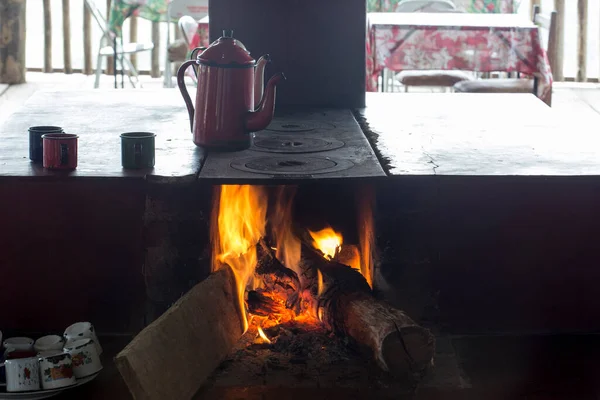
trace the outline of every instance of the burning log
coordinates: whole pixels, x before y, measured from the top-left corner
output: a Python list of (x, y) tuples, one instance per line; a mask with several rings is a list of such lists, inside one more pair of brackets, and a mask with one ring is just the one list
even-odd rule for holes
[(260, 240), (257, 246), (257, 265), (255, 271), (255, 276), (264, 284), (265, 290), (281, 298), (285, 299), (285, 305), (289, 310), (297, 306), (300, 289), (300, 282), (297, 274), (292, 270), (284, 266), (275, 256), (272, 250), (264, 240)]
[(248, 310), (251, 314), (261, 316), (267, 316), (275, 314), (282, 314), (286, 312), (286, 307), (282, 304), (271, 297), (267, 295), (260, 291), (255, 291), (253, 290), (248, 292), (247, 300)]
[(373, 297), (369, 285), (359, 271), (335, 261), (328, 260), (307, 246), (303, 244), (300, 267), (303, 284), (303, 307), (313, 308), (309, 312), (315, 315), (331, 330), (338, 334), (350, 337), (362, 348), (369, 349), (380, 367), (396, 376), (419, 375), (425, 372), (432, 363), (435, 349), (435, 340), (430, 331), (418, 325), (405, 313)]

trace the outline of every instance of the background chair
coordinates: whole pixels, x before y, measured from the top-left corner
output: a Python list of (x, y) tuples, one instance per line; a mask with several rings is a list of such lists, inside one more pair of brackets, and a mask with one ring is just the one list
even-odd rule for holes
[[(175, 20), (180, 21), (182, 17), (187, 16), (193, 18), (196, 22), (208, 15), (208, 0), (172, 0), (168, 7), (167, 18), (168, 24), (166, 45), (168, 50), (170, 43), (171, 21)], [(173, 81), (172, 62), (167, 51), (165, 63), (164, 82), (164, 87), (170, 88), (174, 87)]]
[[(465, 72), (449, 70), (407, 70), (396, 74), (392, 79), (399, 81), (408, 92), (408, 86), (419, 86), (452, 88), (458, 82), (471, 80), (472, 76)], [(459, 12), (453, 2), (448, 0), (403, 0), (396, 6), (396, 12)], [(384, 82), (389, 79), (389, 74), (387, 77), (384, 70)]]
[[(518, 78), (512, 79), (508, 78), (475, 80), (467, 82), (459, 82), (454, 87), (455, 92), (472, 93), (532, 93), (537, 95), (537, 78), (533, 76), (533, 79), (529, 78), (519, 79)], [(541, 28), (548, 31), (547, 42), (547, 48), (546, 49), (551, 70), (556, 69), (556, 60), (558, 49), (558, 32), (556, 23), (557, 17), (557, 12), (553, 11), (548, 15), (541, 14), (540, 8), (537, 4), (534, 9), (533, 22)], [(552, 105), (550, 100), (548, 105)]]
[[(102, 71), (102, 60), (111, 56), (115, 57), (116, 66), (121, 68), (122, 71), (127, 70), (127, 75), (129, 80), (133, 87), (137, 85), (141, 87), (137, 71), (127, 55), (140, 52), (151, 51), (154, 47), (154, 43), (123, 43), (122, 39), (115, 40), (114, 34), (109, 31), (108, 24), (96, 2), (98, 0), (85, 0), (85, 5), (88, 9), (100, 27), (102, 32), (97, 56), (94, 88), (98, 88)], [(116, 67), (115, 69), (115, 88), (116, 86)], [(132, 78), (135, 77), (135, 82)]]

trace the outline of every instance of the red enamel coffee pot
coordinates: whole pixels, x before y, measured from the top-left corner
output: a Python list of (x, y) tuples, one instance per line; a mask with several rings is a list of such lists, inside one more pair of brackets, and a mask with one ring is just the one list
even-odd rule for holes
[[(249, 133), (265, 129), (272, 120), (275, 106), (276, 84), (286, 77), (281, 73), (276, 74), (268, 81), (263, 96), (259, 97), (262, 89), (264, 65), (269, 56), (262, 57), (257, 68), (255, 61), (241, 42), (233, 38), (233, 31), (223, 31), (223, 36), (214, 42), (200, 53), (195, 60), (189, 60), (182, 64), (178, 71), (177, 78), (178, 85), (186, 104), (189, 114), (194, 144), (213, 149), (237, 150), (249, 147), (251, 142)], [(197, 85), (195, 109), (184, 82), (184, 76), (186, 69), (191, 66), (197, 68)], [(257, 95), (258, 104), (255, 104), (255, 90)], [(255, 83), (260, 86), (255, 89)]]

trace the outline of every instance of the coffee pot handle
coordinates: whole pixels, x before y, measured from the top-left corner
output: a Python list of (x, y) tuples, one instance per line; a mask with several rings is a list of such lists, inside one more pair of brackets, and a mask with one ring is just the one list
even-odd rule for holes
[[(206, 47), (195, 47), (190, 53), (190, 60), (193, 60), (197, 58), (199, 52), (206, 50)], [(192, 68), (193, 71), (196, 78), (196, 80), (198, 76), (196, 68)]]
[(190, 122), (190, 131), (193, 131), (194, 111), (194, 106), (191, 99), (185, 84), (184, 77), (187, 68), (196, 64), (196, 60), (188, 60), (181, 65), (177, 73), (177, 82), (178, 86), (186, 104), (188, 110)]

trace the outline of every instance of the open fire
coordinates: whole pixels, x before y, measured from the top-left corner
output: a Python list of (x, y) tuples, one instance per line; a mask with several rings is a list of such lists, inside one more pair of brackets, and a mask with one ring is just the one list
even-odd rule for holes
[(349, 232), (348, 237), (358, 238), (358, 243), (347, 243), (341, 231), (323, 220), (319, 229), (309, 230), (294, 219), (294, 204), (297, 188), (290, 186), (269, 187), (250, 185), (225, 185), (215, 188), (211, 229), (213, 258), (212, 271), (228, 268), (233, 272), (238, 309), (244, 333), (248, 332), (256, 344), (281, 348), (286, 340), (278, 333), (294, 331), (332, 333), (351, 339), (364, 349), (369, 349), (381, 369), (395, 373), (419, 375), (433, 363), (434, 339), (428, 330), (419, 326), (403, 312), (374, 297), (372, 292), (374, 251), (373, 196), (366, 190), (358, 194), (356, 216), (358, 232)]
[[(391, 383), (417, 382), (433, 364), (435, 339), (431, 332), (414, 321), (405, 313), (389, 304), (372, 290), (372, 274), (374, 242), (373, 187), (365, 185), (350, 196), (332, 186), (330, 196), (320, 185), (284, 186), (229, 185), (215, 187), (211, 224), (212, 274), (196, 285), (159, 318), (143, 330), (117, 357), (117, 365), (128, 386), (144, 396), (148, 393), (140, 389), (140, 381), (157, 393), (179, 392), (182, 398), (191, 397), (202, 385), (207, 388), (224, 384), (277, 386), (300, 380), (321, 387), (335, 387), (340, 379), (354, 381), (361, 376), (377, 387), (388, 387)], [(178, 375), (177, 386), (164, 376), (163, 365), (172, 365)], [(148, 349), (154, 349), (156, 362), (147, 362)], [(347, 200), (356, 195), (355, 203)], [(319, 196), (319, 203), (312, 201)]]
[[(244, 331), (248, 331), (250, 319), (258, 321), (258, 334), (264, 341), (269, 341), (261, 327), (293, 320), (316, 323), (319, 312), (314, 306), (306, 303), (306, 299), (310, 297), (306, 292), (311, 290), (311, 281), (300, 267), (302, 246), (310, 246), (327, 260), (336, 260), (362, 273), (366, 281), (371, 284), (371, 265), (362, 265), (362, 260), (371, 260), (373, 256), (360, 253), (359, 248), (369, 251), (373, 248), (373, 243), (344, 244), (344, 236), (329, 225), (318, 231), (298, 231), (292, 216), (295, 188), (290, 186), (279, 186), (273, 191), (266, 187), (249, 185), (223, 185), (217, 188), (211, 236), (213, 248), (213, 270), (228, 267), (234, 272), (239, 301), (238, 305)], [(291, 298), (271, 271), (266, 274), (256, 274), (260, 262), (258, 253), (271, 252), (280, 265), (296, 274), (300, 287), (296, 289), (298, 298)], [(320, 297), (325, 290), (321, 271), (317, 270), (316, 298)], [(265, 304), (258, 313), (249, 315), (247, 310), (253, 308), (248, 302), (256, 302), (256, 296)], [(372, 222), (361, 227), (368, 232), (361, 232), (358, 237), (373, 241)], [(269, 209), (270, 194), (274, 199), (273, 206)], [(363, 214), (371, 210), (361, 210)]]

